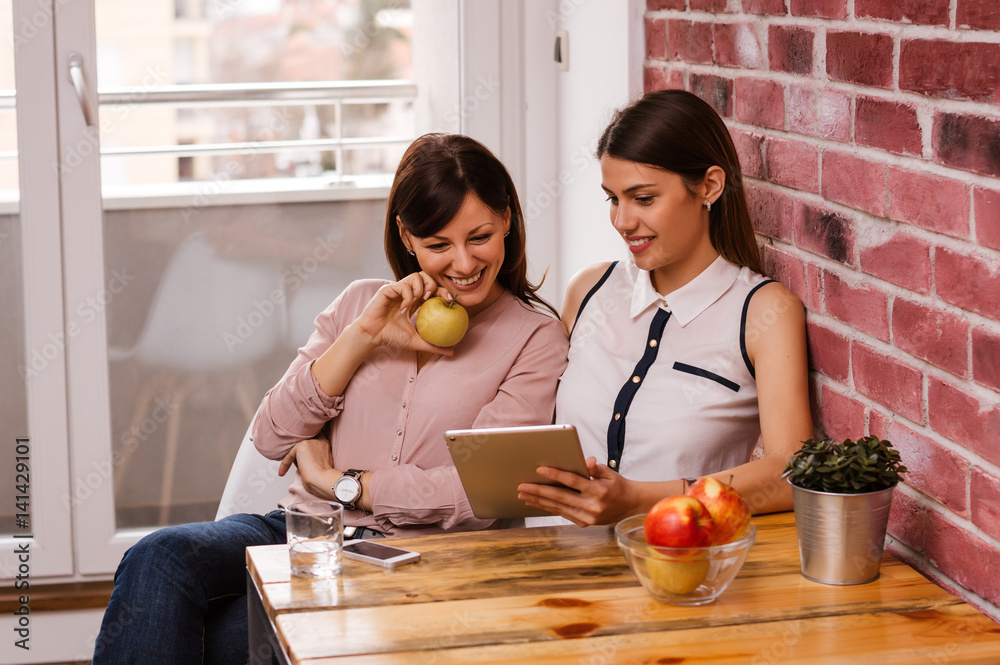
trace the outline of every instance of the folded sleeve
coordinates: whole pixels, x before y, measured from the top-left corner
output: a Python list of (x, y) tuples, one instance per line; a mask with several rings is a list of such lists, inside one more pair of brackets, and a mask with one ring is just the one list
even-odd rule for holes
[[(375, 520), (383, 529), (420, 524), (436, 524), (445, 530), (458, 529), (464, 530), (483, 529), (493, 524), (494, 520), (483, 520), (475, 517), (455, 467), (451, 465), (427, 469), (408, 464), (378, 471), (372, 478), (373, 507)], [(531, 333), (498, 389), (496, 397), (483, 407), (475, 419), (473, 428), (550, 424), (553, 420), (557, 382), (566, 365), (568, 350), (568, 340), (561, 322), (547, 318), (544, 323)]]

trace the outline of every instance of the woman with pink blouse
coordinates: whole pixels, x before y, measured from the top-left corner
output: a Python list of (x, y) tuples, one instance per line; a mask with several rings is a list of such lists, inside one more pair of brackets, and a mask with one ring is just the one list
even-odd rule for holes
[[(265, 396), (254, 424), (253, 441), (262, 454), (283, 461), (278, 473), (294, 477), (282, 506), (316, 497), (344, 504), (346, 531), (353, 538), (480, 529), (497, 526), (474, 516), (444, 443), (446, 429), (548, 424), (552, 421), (557, 381), (566, 364), (568, 342), (565, 329), (526, 277), (524, 220), (512, 180), (503, 165), (482, 145), (463, 135), (422, 136), (408, 148), (398, 167), (387, 205), (384, 249), (397, 281), (363, 280), (352, 283), (315, 321), (315, 330), (283, 377)], [(127, 552), (117, 572), (115, 586), (96, 645), (94, 663), (246, 663), (248, 654), (244, 562), (246, 546), (286, 542), (284, 515), (281, 508), (267, 515), (234, 515), (220, 521), (171, 527), (152, 533)], [(465, 337), (453, 348), (435, 347), (418, 337), (412, 321), (419, 306), (434, 295), (459, 302), (471, 319)]]

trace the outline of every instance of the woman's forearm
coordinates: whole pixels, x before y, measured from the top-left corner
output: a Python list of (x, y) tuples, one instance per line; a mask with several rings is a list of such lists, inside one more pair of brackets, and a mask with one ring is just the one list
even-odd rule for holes
[(311, 370), (323, 392), (330, 396), (335, 396), (343, 393), (354, 374), (367, 357), (377, 346), (370, 338), (364, 334), (356, 324), (350, 324), (344, 331), (312, 365)]
[[(787, 484), (780, 476), (786, 461), (773, 456), (761, 458), (733, 468), (716, 473), (709, 474), (737, 490), (749, 504), (754, 514), (791, 510), (791, 491)], [(631, 514), (637, 514), (649, 511), (656, 502), (669, 496), (682, 494), (686, 488), (683, 479), (651, 482), (632, 481), (628, 498)]]
[(757, 514), (786, 511), (792, 509), (791, 489), (781, 476), (788, 459), (775, 455), (766, 456), (725, 471), (709, 474), (723, 482), (729, 484), (740, 493), (750, 506), (752, 513)]
[(684, 489), (684, 480), (679, 479), (664, 481), (632, 481), (629, 493), (631, 506), (630, 514), (638, 514), (647, 512), (660, 500), (667, 497), (682, 494)]

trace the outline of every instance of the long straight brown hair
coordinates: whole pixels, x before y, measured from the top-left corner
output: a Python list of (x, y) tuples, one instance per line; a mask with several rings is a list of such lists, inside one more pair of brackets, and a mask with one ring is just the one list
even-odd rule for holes
[(689, 189), (702, 182), (709, 167), (718, 165), (725, 173), (725, 186), (722, 194), (712, 206), (709, 215), (710, 242), (721, 256), (731, 263), (749, 268), (761, 274), (764, 270), (746, 202), (739, 159), (731, 137), (723, 121), (712, 107), (694, 94), (681, 90), (663, 90), (650, 93), (617, 112), (598, 142), (597, 158), (606, 155), (678, 174), (683, 178)]
[(436, 234), (454, 218), (469, 193), (473, 194), (495, 213), (502, 216), (510, 209), (510, 231), (504, 239), (505, 256), (497, 278), (500, 284), (526, 304), (544, 307), (557, 316), (556, 310), (537, 294), (537, 286), (530, 283), (527, 276), (523, 214), (513, 182), (505, 167), (485, 146), (467, 136), (451, 134), (426, 134), (415, 140), (405, 152), (397, 169), (388, 199), (384, 239), (386, 256), (397, 280), (421, 269), (415, 257), (407, 252), (398, 231), (397, 216), (405, 229), (416, 237), (425, 238)]

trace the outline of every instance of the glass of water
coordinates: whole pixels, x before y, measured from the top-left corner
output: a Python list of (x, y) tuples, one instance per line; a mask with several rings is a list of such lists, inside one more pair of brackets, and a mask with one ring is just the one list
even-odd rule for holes
[(343, 508), (339, 503), (317, 500), (295, 503), (285, 508), (286, 524), (292, 577), (315, 578), (330, 578), (340, 573), (342, 565), (343, 525)]

